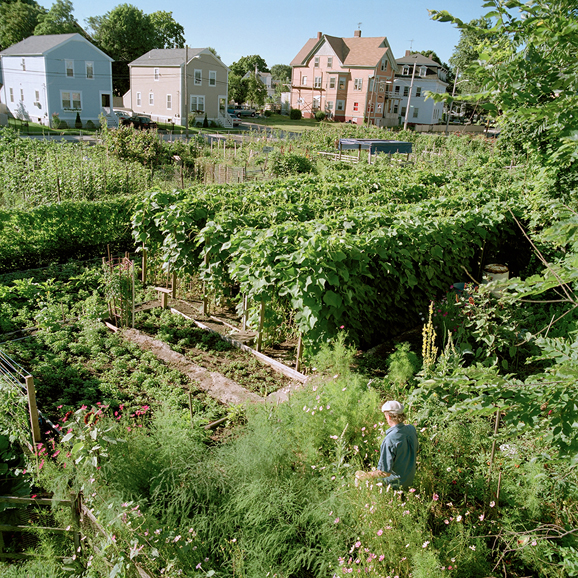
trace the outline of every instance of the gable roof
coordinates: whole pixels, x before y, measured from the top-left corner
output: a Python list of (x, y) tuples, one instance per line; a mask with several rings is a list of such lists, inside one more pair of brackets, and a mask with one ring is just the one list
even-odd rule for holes
[(406, 56), (396, 59), (397, 64), (401, 64), (402, 65), (407, 64), (411, 64), (412, 66), (415, 61), (419, 65), (426, 66), (430, 66), (440, 68), (442, 68), (442, 65), (435, 61), (419, 53), (415, 53), (408, 56)]
[[(151, 50), (130, 63), (129, 66), (150, 66), (157, 67), (170, 66), (174, 67), (183, 65), (185, 60), (185, 48), (174, 48), (170, 49), (155, 49)], [(189, 62), (195, 57), (201, 54), (207, 54), (213, 57), (219, 63), (226, 68), (226, 66), (220, 59), (216, 58), (208, 48), (188, 48), (188, 56)]]
[(364, 66), (375, 67), (385, 55), (391, 63), (393, 68), (396, 68), (394, 59), (388, 42), (386, 37), (368, 37), (366, 38), (358, 36), (347, 38), (336, 37), (322, 34), (321, 38), (310, 38), (291, 62), (291, 66), (306, 66), (308, 62), (315, 52), (322, 46), (325, 41), (329, 44), (339, 59), (343, 66)]
[(76, 36), (81, 36), (75, 32), (70, 34), (48, 35), (31, 36), (5, 49), (0, 54), (4, 55), (27, 56), (32, 56), (41, 55)]

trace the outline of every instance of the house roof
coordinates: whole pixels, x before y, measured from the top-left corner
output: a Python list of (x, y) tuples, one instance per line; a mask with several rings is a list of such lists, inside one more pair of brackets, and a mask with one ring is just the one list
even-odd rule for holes
[(408, 56), (406, 56), (396, 59), (397, 65), (404, 65), (409, 64), (413, 65), (414, 61), (418, 65), (427, 66), (431, 66), (439, 68), (443, 66), (435, 61), (419, 53), (415, 53)]
[(389, 53), (391, 56), (391, 50), (386, 37), (360, 37), (344, 38), (325, 35), (320, 38), (313, 38), (309, 39), (291, 63), (291, 66), (304, 66), (316, 50), (326, 41), (327, 41), (339, 59), (343, 66), (376, 66), (381, 59)]
[(81, 36), (75, 32), (70, 34), (48, 35), (31, 36), (7, 48), (0, 53), (2, 55), (28, 56), (41, 55), (76, 36)]
[(79, 33), (72, 33), (68, 34), (48, 35), (31, 36), (9, 47), (0, 53), (0, 56), (43, 56), (55, 48), (71, 40), (79, 40), (88, 44), (112, 62), (113, 60), (101, 50), (91, 43)]
[[(167, 66), (180, 66), (184, 63), (185, 57), (185, 48), (173, 48), (171, 49), (153, 49), (143, 55), (130, 63), (129, 66), (154, 66), (158, 67)], [(213, 54), (206, 48), (188, 48), (188, 57), (189, 61), (196, 56), (203, 54)]]

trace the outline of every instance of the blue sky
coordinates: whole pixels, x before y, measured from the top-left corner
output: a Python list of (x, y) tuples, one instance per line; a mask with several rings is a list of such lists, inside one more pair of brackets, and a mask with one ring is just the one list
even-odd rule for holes
[[(318, 31), (335, 36), (350, 37), (359, 25), (364, 37), (387, 36), (396, 58), (402, 57), (411, 45), (415, 51), (433, 49), (444, 62), (448, 61), (459, 38), (459, 32), (451, 24), (431, 21), (427, 9), (446, 10), (465, 21), (480, 17), (488, 10), (482, 8), (482, 0), (334, 0), (327, 2), (296, 0), (289, 2), (276, 2), (269, 0), (221, 0), (214, 3), (165, 0), (161, 3), (156, 0), (128, 0), (146, 13), (162, 10), (173, 12), (173, 17), (184, 27), (186, 40), (190, 47), (214, 47), (227, 65), (246, 55), (260, 54), (270, 67), (275, 64), (289, 64), (308, 38), (315, 37)], [(90, 2), (86, 0), (73, 0), (75, 17), (84, 27), (86, 17), (104, 14), (122, 2), (109, 0)], [(40, 1), (47, 9), (50, 3)]]

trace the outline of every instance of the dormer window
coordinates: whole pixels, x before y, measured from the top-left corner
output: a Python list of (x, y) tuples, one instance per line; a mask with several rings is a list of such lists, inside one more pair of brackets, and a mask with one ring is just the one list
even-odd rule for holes
[(402, 75), (406, 76), (410, 74), (409, 71), (409, 66), (405, 65), (402, 70)]
[(427, 73), (427, 68), (426, 66), (422, 66), (420, 67), (419, 76), (421, 77), (425, 77)]

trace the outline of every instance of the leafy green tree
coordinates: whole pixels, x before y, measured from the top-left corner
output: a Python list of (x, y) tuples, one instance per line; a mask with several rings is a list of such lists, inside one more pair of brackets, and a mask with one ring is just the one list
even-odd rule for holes
[(248, 88), (248, 79), (245, 79), (240, 76), (236, 74), (229, 73), (228, 80), (228, 99), (239, 104), (243, 103), (247, 100)]
[(253, 106), (263, 106), (265, 102), (267, 95), (267, 88), (259, 78), (253, 73), (247, 80), (247, 93), (246, 100)]
[(0, 49), (4, 49), (34, 34), (34, 31), (39, 22), (40, 17), (45, 14), (45, 10), (35, 2), (23, 2), (19, 0), (16, 2), (5, 2), (0, 3)]
[(50, 10), (44, 15), (40, 16), (39, 23), (34, 30), (34, 35), (63, 34), (81, 32), (82, 30), (73, 15), (73, 3), (69, 0), (55, 0)]
[(150, 20), (156, 35), (156, 39), (154, 48), (183, 48), (185, 44), (184, 31), (183, 26), (177, 23), (174, 19), (171, 12), (162, 11), (158, 11), (150, 14)]
[(426, 57), (429, 58), (434, 61), (441, 65), (443, 63), (442, 62), (438, 55), (432, 50), (424, 50), (426, 51), (421, 51), (417, 52), (415, 51), (411, 53), (414, 54), (421, 54)]
[(216, 49), (210, 46), (206, 48), (217, 58), (221, 60), (221, 58), (219, 54), (218, 54)]
[(282, 64), (277, 64), (271, 67), (271, 74), (273, 79), (276, 80), (288, 82), (291, 80), (292, 70), (291, 66)]
[(247, 72), (253, 72), (256, 68), (258, 72), (270, 72), (265, 61), (261, 56), (257, 55), (243, 56), (236, 62), (230, 65), (230, 72), (241, 77), (247, 74)]

